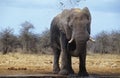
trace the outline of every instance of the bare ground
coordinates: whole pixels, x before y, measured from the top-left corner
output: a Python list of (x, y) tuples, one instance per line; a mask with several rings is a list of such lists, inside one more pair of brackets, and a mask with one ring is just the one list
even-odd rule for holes
[[(52, 74), (53, 55), (52, 57), (52, 55), (48, 55), (32, 54), (28, 54), (14, 53), (10, 53), (5, 55), (0, 54), (0, 75), (31, 75), (48, 74)], [(106, 76), (120, 76), (120, 55), (108, 54), (100, 55), (102, 54), (90, 54), (88, 55), (87, 56), (87, 68), (88, 72), (92, 75), (104, 76), (108, 75)], [(72, 60), (72, 64), (73, 68), (75, 71), (75, 73), (77, 73), (79, 68), (78, 69), (79, 62), (78, 58), (73, 57)]]

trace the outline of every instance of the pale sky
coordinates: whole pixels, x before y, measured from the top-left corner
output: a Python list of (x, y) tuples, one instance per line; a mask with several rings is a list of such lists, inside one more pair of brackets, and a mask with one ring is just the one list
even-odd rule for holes
[[(39, 33), (43, 32), (46, 28), (50, 28), (50, 24), (54, 16), (55, 16), (62, 11), (59, 6), (59, 1), (67, 2), (66, 7), (64, 8), (68, 8), (72, 6), (72, 7), (76, 7), (76, 6), (73, 5), (69, 6), (69, 3), (65, 0), (0, 0), (0, 30), (4, 29), (5, 28), (10, 27), (14, 29), (14, 32), (18, 34), (19, 31), (21, 27), (20, 25), (24, 22), (27, 21), (33, 24), (35, 28), (34, 31), (35, 33)], [(88, 0), (84, 1), (81, 1), (78, 7), (81, 8), (88, 6), (86, 7), (88, 7), (90, 11), (92, 16), (91, 31), (91, 35), (97, 35), (95, 34), (99, 33), (104, 30), (105, 31), (109, 31), (116, 30), (120, 29), (120, 0)]]

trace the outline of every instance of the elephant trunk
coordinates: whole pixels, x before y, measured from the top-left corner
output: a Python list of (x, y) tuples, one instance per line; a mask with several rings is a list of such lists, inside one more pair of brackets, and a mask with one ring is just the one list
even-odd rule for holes
[(79, 55), (81, 54), (86, 51), (83, 50), (86, 50), (86, 42), (78, 41), (80, 42), (76, 41), (76, 49), (75, 50), (70, 52), (71, 55), (75, 57), (81, 56)]

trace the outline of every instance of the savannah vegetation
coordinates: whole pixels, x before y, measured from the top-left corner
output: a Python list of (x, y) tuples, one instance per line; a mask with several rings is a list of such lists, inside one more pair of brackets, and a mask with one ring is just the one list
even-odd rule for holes
[[(4, 55), (0, 54), (0, 75), (35, 75), (44, 74), (48, 74), (48, 75), (52, 73), (53, 57), (53, 55), (37, 54), (33, 54), (17, 53), (9, 53)], [(90, 75), (105, 76), (105, 75), (108, 76), (119, 76), (120, 74), (120, 62), (119, 58), (120, 59), (119, 55), (113, 54), (99, 54), (91, 53), (87, 55), (86, 63), (87, 71), (88, 71)], [(76, 75), (79, 70), (78, 68), (79, 64), (79, 59), (75, 57), (72, 57), (72, 66), (75, 71)]]

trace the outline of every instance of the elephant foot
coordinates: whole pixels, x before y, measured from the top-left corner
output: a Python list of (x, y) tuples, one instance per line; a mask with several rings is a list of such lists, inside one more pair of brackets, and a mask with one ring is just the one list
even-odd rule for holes
[(79, 72), (78, 74), (79, 76), (88, 77), (90, 75), (86, 72)]
[(53, 69), (53, 74), (58, 74), (60, 70), (60, 68), (55, 68), (57, 69)]
[(60, 71), (59, 74), (62, 75), (71, 75), (75, 73), (73, 72), (75, 71), (71, 70), (64, 69)]
[(62, 75), (68, 75), (69, 73), (69, 71), (65, 69), (61, 69), (63, 70), (60, 70), (59, 74)]

